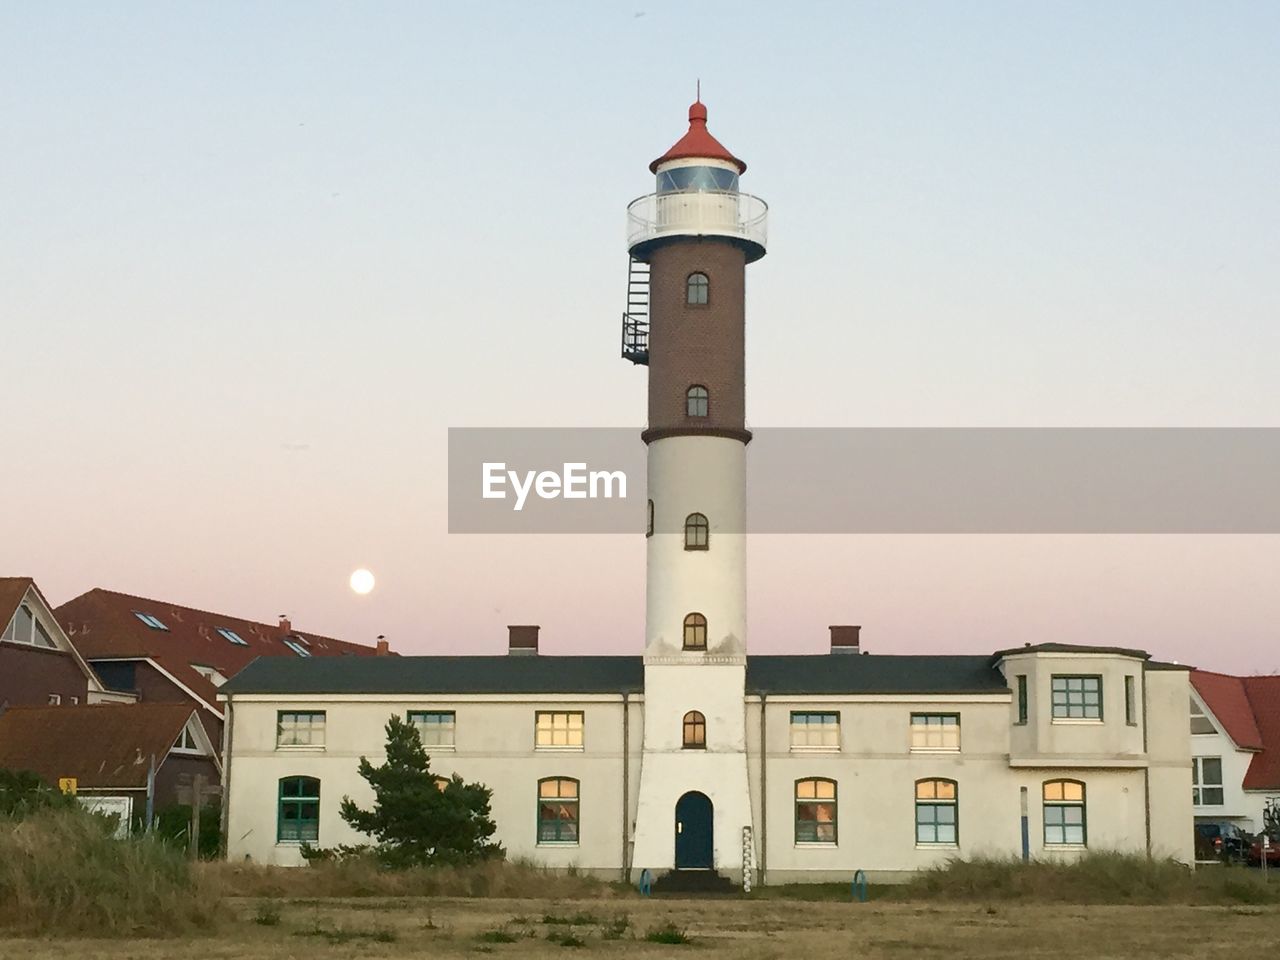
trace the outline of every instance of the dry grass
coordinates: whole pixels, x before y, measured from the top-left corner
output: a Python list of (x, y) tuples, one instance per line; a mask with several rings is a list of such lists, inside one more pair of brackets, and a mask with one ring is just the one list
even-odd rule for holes
[[(1246, 953), (1273, 957), (1280, 949), (1280, 912), (1258, 907), (1057, 906), (1028, 904), (805, 903), (736, 899), (684, 901), (635, 898), (627, 900), (406, 899), (280, 902), (280, 923), (266, 926), (254, 921), (259, 905), (255, 900), (235, 901), (231, 917), (213, 937), (149, 942), (57, 940), (0, 941), (0, 956), (37, 960), (90, 956), (104, 960), (282, 960), (290, 957), (325, 958), (470, 958), (485, 955), (534, 960), (577, 955), (629, 959), (687, 957), (699, 960), (844, 960), (848, 957), (964, 960), (1062, 957), (1090, 958), (1237, 958)], [(669, 927), (684, 932), (690, 944), (648, 942), (647, 933)], [(577, 921), (569, 924), (543, 923), (545, 917)]]
[(1027, 865), (1016, 859), (985, 859), (957, 860), (925, 872), (903, 886), (884, 893), (893, 899), (982, 902), (1009, 901), (1078, 904), (1150, 904), (1155, 905), (1280, 904), (1280, 883), (1267, 883), (1260, 871), (1239, 867), (1210, 866), (1193, 871), (1178, 862), (1105, 852), (1092, 852), (1076, 862), (1032, 862)]
[(472, 866), (459, 867), (445, 866), (389, 870), (366, 858), (339, 862), (323, 862), (300, 868), (283, 868), (241, 863), (210, 862), (198, 867), (203, 880), (225, 896), (298, 899), (379, 897), (384, 898), (418, 897), (501, 898), (591, 898), (624, 897), (636, 895), (630, 887), (610, 885), (592, 877), (548, 870), (525, 862), (489, 861)]
[(220, 913), (218, 899), (192, 871), (182, 852), (145, 837), (120, 842), (111, 836), (109, 824), (76, 808), (49, 808), (19, 821), (0, 820), (0, 930), (60, 936), (88, 933), (110, 936), (174, 936), (212, 929)]

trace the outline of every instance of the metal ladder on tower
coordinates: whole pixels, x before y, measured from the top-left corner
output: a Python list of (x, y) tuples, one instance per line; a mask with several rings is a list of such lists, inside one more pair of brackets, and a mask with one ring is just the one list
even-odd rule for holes
[(627, 308), (623, 315), (621, 356), (636, 364), (648, 365), (649, 355), (650, 264), (633, 258), (629, 262), (627, 297)]

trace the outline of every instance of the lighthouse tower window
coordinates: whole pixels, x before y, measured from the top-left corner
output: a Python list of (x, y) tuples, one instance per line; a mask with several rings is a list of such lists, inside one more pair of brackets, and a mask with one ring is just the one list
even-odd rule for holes
[(686, 415), (692, 417), (707, 417), (709, 412), (709, 392), (703, 385), (693, 385), (686, 392)]
[(704, 273), (696, 272), (689, 275), (687, 279), (687, 304), (692, 305), (707, 305), (709, 301), (709, 278)]
[(652, 499), (647, 500), (647, 515), (646, 536), (651, 537), (654, 532), (654, 503)]
[(706, 743), (706, 723), (704, 715), (697, 711), (690, 711), (684, 715), (683, 721), (682, 744), (683, 749), (705, 749)]
[(685, 523), (685, 550), (707, 550), (709, 546), (709, 523), (705, 515), (698, 513), (694, 513), (687, 516)]
[(689, 613), (684, 620), (683, 629), (683, 650), (705, 651), (707, 643), (707, 620), (701, 613)]

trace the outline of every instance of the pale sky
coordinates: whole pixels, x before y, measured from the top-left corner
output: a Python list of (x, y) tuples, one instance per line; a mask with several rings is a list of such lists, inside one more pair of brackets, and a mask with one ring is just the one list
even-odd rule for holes
[[(636, 3), (43, 3), (0, 6), (0, 302), (5, 364), (0, 400), (8, 457), (0, 479), (0, 574), (34, 575), (56, 604), (96, 585), (265, 620), (287, 611), (299, 628), (365, 642), (385, 633), (399, 652), (502, 652), (507, 623), (541, 623), (546, 652), (640, 653), (643, 640), (643, 536), (450, 536), (445, 532), (445, 445), (448, 426), (644, 426), (644, 373), (617, 357), (626, 268), (622, 211), (653, 184), (646, 165), (678, 138), (699, 76), (712, 132), (750, 165), (742, 185), (771, 204), (770, 253), (748, 277), (748, 417), (753, 426), (1280, 426), (1280, 6), (1273, 3)], [(979, 652), (1040, 640), (1136, 645), (1165, 658), (1236, 672), (1280, 670), (1280, 537), (823, 537), (771, 536), (752, 539), (749, 648), (759, 652), (819, 652), (829, 623), (860, 623), (873, 652)], [(360, 599), (345, 584), (360, 565), (375, 571), (379, 587)]]

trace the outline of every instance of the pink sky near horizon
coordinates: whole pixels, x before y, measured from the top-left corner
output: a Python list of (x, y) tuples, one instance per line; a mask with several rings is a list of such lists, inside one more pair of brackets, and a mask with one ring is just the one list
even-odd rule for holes
[[(14, 149), (0, 152), (0, 324), (7, 359), (0, 400), (9, 464), (0, 474), (0, 575), (34, 575), (55, 605), (95, 585), (268, 622), (287, 612), (298, 628), (363, 642), (385, 633), (400, 653), (502, 653), (507, 623), (541, 623), (546, 652), (640, 653), (643, 635), (644, 537), (449, 536), (445, 516), (446, 428), (457, 426), (643, 426), (644, 374), (617, 357), (626, 268), (624, 205), (653, 186), (646, 165), (682, 134), (694, 77), (701, 76), (711, 132), (751, 164), (742, 185), (771, 203), (770, 254), (748, 272), (748, 417), (754, 426), (1275, 426), (1280, 406), (1280, 177), (1280, 8), (1242, 3), (928, 7), (870, 4), (815, 6), (822, 30), (774, 5), (658, 3), (644, 9), (497, 4), (491, 17), (440, 5), (268, 5), (11, 6), (0, 12), (0, 102)], [(1280, 536), (935, 536), (755, 536), (748, 561), (752, 651), (821, 652), (831, 623), (860, 623), (872, 652), (970, 652), (1049, 640), (1140, 647), (1159, 657), (1230, 672), (1280, 672)], [(379, 586), (363, 599), (346, 587), (357, 566), (373, 570)], [(666, 70), (636, 71), (655, 48), (665, 51)]]

